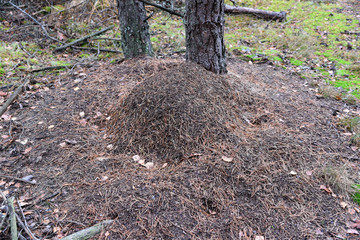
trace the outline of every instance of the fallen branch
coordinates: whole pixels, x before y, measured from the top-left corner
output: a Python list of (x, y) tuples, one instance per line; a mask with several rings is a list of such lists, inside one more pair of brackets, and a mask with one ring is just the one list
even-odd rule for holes
[[(286, 12), (283, 11), (279, 12), (275, 12), (250, 8), (233, 6), (227, 5), (225, 3), (225, 14), (234, 15), (246, 14), (250, 14), (260, 18), (271, 20), (275, 20), (284, 21), (286, 18)], [(182, 12), (179, 10), (175, 11), (164, 7), (158, 4), (153, 3), (146, 0), (138, 0), (148, 5), (150, 5), (160, 9), (169, 13), (183, 18), (184, 14), (178, 12)]]
[(97, 37), (98, 38), (93, 38), (90, 40), (108, 40), (117, 41), (121, 41), (121, 39), (119, 38), (111, 38)]
[(8, 199), (8, 203), (9, 211), (10, 220), (11, 238), (13, 240), (18, 240), (18, 235), (16, 219), (16, 215), (14, 205), (14, 197), (12, 197)]
[(139, 0), (142, 2), (148, 5), (150, 5), (160, 9), (169, 13), (183, 18), (184, 16), (184, 14), (180, 13), (177, 12), (170, 9), (164, 7), (158, 4), (153, 3), (145, 0)]
[(40, 240), (34, 236), (34, 235), (26, 225), (27, 224), (24, 224), (19, 216), (15, 213), (16, 218), (19, 224), (24, 230), (28, 235), (29, 237), (30, 235), (31, 239), (38, 240)]
[(285, 21), (286, 19), (286, 12), (283, 11), (279, 12), (275, 12), (263, 10), (256, 9), (243, 7), (239, 7), (227, 5), (225, 5), (225, 13), (228, 14), (232, 15), (249, 14), (253, 15), (257, 17), (270, 20), (274, 20)]
[[(9, 209), (7, 207), (6, 212), (4, 216), (1, 217), (3, 217), (0, 223), (0, 232), (2, 231), (2, 227), (8, 214)], [(3, 199), (3, 203), (6, 203), (7, 201), (7, 199), (4, 193), (0, 190), (0, 195), (1, 195)]]
[(99, 233), (104, 229), (111, 224), (112, 224), (113, 220), (107, 220), (93, 226), (80, 231), (63, 238), (62, 240), (83, 240), (88, 239), (94, 236)]
[(55, 38), (51, 37), (43, 25), (33, 17), (21, 8), (13, 3), (11, 2), (13, 1), (9, 1), (9, 5), (10, 4), (18, 10), (20, 11), (27, 16), (37, 24), (41, 27), (44, 32), (46, 36), (47, 37), (52, 40), (58, 42), (63, 43), (63, 42)]
[(23, 179), (10, 176), (6, 175), (4, 175), (0, 174), (0, 178), (4, 178), (11, 179), (13, 180), (22, 182), (27, 183), (34, 185), (36, 185), (36, 183), (34, 182)]
[(23, 84), (20, 85), (14, 92), (10, 97), (4, 104), (0, 109), (0, 117), (5, 113), (8, 107), (16, 98), (22, 91), (24, 86), (28, 83), (29, 79), (26, 79)]
[(111, 49), (97, 48), (81, 47), (73, 47), (71, 48), (82, 50), (87, 50), (95, 52), (101, 51), (105, 52), (118, 53), (122, 53), (122, 51), (115, 50)]
[(76, 40), (72, 42), (59, 47), (54, 50), (54, 52), (63, 50), (71, 46), (77, 45), (78, 44), (89, 38), (99, 35), (113, 28), (115, 26), (113, 25), (111, 26), (110, 26), (97, 32), (93, 33)]

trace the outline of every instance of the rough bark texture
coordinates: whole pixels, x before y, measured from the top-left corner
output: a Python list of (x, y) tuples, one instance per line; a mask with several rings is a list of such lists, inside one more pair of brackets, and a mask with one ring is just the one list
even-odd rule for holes
[(186, 0), (186, 7), (185, 21), (186, 33), (186, 57), (188, 61), (192, 61), (202, 65), (206, 69), (219, 74), (223, 74), (226, 73), (226, 58), (225, 47), (223, 38), (224, 34), (224, 0)]
[(121, 43), (125, 58), (131, 58), (143, 55), (152, 55), (152, 49), (149, 32), (149, 26), (146, 20), (146, 12), (143, 3), (137, 0), (117, 0), (119, 15), (120, 26), (121, 34)]

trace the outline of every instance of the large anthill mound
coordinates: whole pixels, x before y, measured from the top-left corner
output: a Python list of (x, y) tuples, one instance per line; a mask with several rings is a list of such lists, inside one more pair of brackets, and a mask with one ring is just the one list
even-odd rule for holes
[(215, 150), (224, 150), (236, 142), (234, 131), (240, 128), (237, 112), (253, 108), (256, 100), (245, 88), (238, 91), (242, 86), (233, 87), (225, 77), (213, 74), (194, 64), (186, 63), (159, 73), (145, 80), (132, 89), (130, 93), (122, 98), (118, 106), (113, 113), (113, 118), (111, 127), (114, 134), (117, 148), (121, 152), (129, 152), (147, 154), (155, 154), (161, 157), (179, 158), (207, 148)]

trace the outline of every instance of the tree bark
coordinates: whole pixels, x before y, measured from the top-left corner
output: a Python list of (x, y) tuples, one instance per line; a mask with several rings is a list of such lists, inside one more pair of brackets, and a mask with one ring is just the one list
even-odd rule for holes
[(222, 74), (226, 73), (226, 55), (224, 41), (224, 0), (187, 0), (186, 3), (185, 26), (186, 30), (186, 57), (187, 61), (195, 62), (201, 65), (206, 69), (218, 74)]
[(119, 17), (120, 24), (121, 38), (122, 39), (121, 43), (125, 58), (133, 58), (139, 56), (149, 55), (150, 57), (153, 53), (150, 39), (149, 26), (146, 20), (146, 12), (143, 3), (137, 0), (117, 0)]

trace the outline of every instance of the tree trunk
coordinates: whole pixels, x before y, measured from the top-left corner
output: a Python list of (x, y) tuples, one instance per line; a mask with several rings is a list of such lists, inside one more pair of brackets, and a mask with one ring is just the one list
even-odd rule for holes
[(121, 43), (123, 51), (125, 58), (133, 58), (139, 56), (149, 55), (150, 57), (153, 53), (150, 39), (149, 26), (146, 20), (146, 12), (143, 3), (137, 0), (117, 0), (119, 15), (120, 26), (121, 36)]
[(205, 69), (209, 70), (218, 74), (222, 74), (226, 73), (226, 55), (223, 37), (224, 37), (224, 0), (187, 0), (186, 3), (185, 26), (186, 30), (186, 59), (197, 63), (205, 67)]

